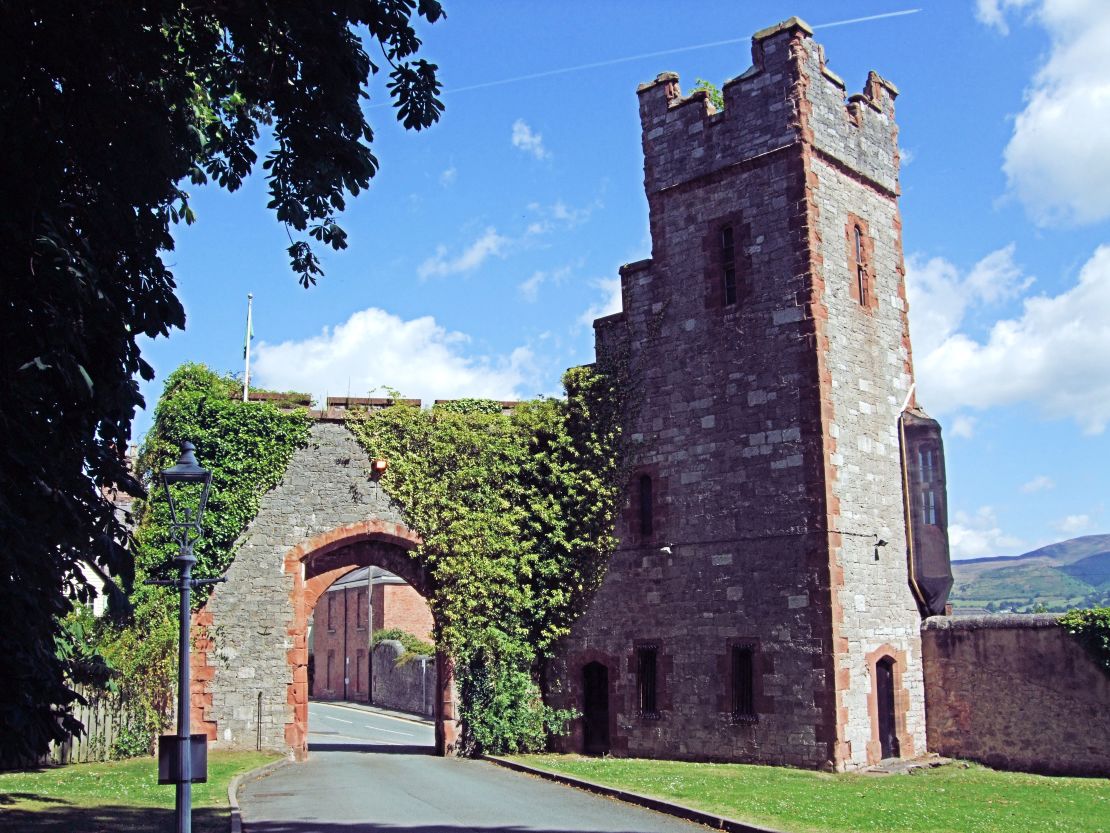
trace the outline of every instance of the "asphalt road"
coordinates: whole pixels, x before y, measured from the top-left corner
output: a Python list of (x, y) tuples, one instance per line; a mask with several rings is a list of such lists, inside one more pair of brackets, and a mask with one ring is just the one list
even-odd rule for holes
[(310, 706), (310, 756), (307, 762), (283, 766), (270, 775), (244, 786), (239, 797), (246, 833), (704, 833), (707, 828), (478, 761), (432, 756), (433, 727), (350, 708), (313, 702)]

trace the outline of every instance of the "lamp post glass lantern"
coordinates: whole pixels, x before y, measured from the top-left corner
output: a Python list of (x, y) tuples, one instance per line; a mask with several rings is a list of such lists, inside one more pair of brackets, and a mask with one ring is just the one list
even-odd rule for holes
[(202, 535), (201, 525), (211, 485), (212, 473), (198, 464), (193, 443), (186, 441), (181, 444), (181, 454), (176, 464), (160, 473), (170, 514), (170, 533), (180, 549), (174, 560), (180, 571), (179, 579), (152, 582), (176, 587), (180, 593), (179, 624), (179, 662), (177, 735), (161, 736), (159, 744), (159, 782), (176, 784), (175, 833), (191, 833), (191, 783), (206, 781), (206, 744), (204, 736), (191, 737), (190, 716), (190, 684), (189, 663), (191, 590), (194, 586), (216, 582), (224, 579), (194, 579), (190, 573), (196, 560), (192, 547)]

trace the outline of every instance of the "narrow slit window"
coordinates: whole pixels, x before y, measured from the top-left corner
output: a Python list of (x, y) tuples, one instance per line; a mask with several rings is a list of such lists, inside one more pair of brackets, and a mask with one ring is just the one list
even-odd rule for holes
[(754, 705), (754, 652), (751, 645), (732, 646), (731, 657), (731, 711), (733, 719), (742, 722), (754, 722), (756, 715)]
[(639, 497), (639, 516), (640, 534), (645, 537), (652, 536), (654, 527), (653, 508), (653, 487), (652, 478), (646, 474), (640, 476), (638, 485)]
[(329, 593), (327, 599), (327, 626), (329, 631), (334, 630), (335, 606), (335, 593)]
[(734, 235), (732, 226), (725, 226), (721, 231), (721, 254), (724, 300), (726, 306), (735, 305), (737, 298), (737, 280)]
[(636, 650), (639, 710), (642, 717), (658, 718), (657, 685), (657, 647), (642, 647)]
[(860, 305), (866, 307), (869, 303), (867, 274), (863, 241), (863, 233), (860, 225), (854, 226), (855, 246), (856, 276), (858, 296)]

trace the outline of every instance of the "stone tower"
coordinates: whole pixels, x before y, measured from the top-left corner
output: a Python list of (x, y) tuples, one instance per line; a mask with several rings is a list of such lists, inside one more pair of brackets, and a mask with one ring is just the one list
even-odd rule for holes
[(804, 22), (793, 18), (753, 36), (753, 67), (723, 86), (724, 110), (717, 113), (703, 91), (683, 98), (677, 76), (668, 72), (638, 89), (653, 257), (621, 268), (623, 311), (595, 322), (598, 356), (618, 356), (629, 368), (631, 400), (625, 427), (630, 478), (617, 549), (605, 582), (551, 669), (551, 701), (580, 710), (565, 748), (625, 755), (757, 762), (840, 769), (925, 751), (919, 607), (908, 579), (907, 530), (899, 420), (914, 403), (899, 208), (896, 88), (872, 71), (862, 93), (849, 96)]

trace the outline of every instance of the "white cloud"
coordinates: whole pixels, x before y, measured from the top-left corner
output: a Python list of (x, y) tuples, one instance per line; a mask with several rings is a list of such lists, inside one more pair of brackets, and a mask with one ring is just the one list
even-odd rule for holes
[(304, 340), (258, 344), (253, 369), (254, 380), (264, 387), (311, 392), (321, 405), (326, 395), (368, 396), (372, 390), (390, 386), (406, 396), (430, 401), (437, 398), (481, 397), (497, 399), (518, 399), (534, 385), (533, 354), (524, 346), (501, 356), (468, 355), (469, 337), (462, 333), (448, 331), (428, 316), (407, 321), (373, 306), (355, 313), (345, 322)]
[(498, 234), (494, 228), (490, 227), (458, 256), (454, 258), (448, 258), (446, 248), (442, 246), (437, 247), (436, 254), (422, 262), (417, 269), (418, 275), (422, 280), (431, 277), (440, 277), (472, 271), (480, 266), (491, 256), (503, 257), (505, 248), (510, 243), (509, 239)]
[(533, 275), (518, 285), (518, 290), (524, 299), (530, 302), (537, 301), (539, 288), (546, 279), (546, 274), (542, 271), (535, 271)]
[(595, 319), (623, 311), (622, 301), (621, 278), (617, 278), (595, 280), (593, 285), (602, 292), (603, 297), (590, 306), (579, 318), (580, 323), (591, 326)]
[(550, 157), (550, 152), (544, 147), (541, 134), (534, 132), (528, 124), (522, 119), (517, 119), (512, 126), (511, 142), (514, 147), (531, 154), (539, 161)]
[(981, 506), (974, 515), (961, 511), (956, 512), (948, 527), (951, 554), (954, 559), (958, 559), (1021, 554), (1024, 547), (1023, 541), (1017, 537), (1007, 534), (1001, 529), (993, 508), (989, 506)]
[(1031, 5), (1034, 0), (977, 0), (976, 16), (982, 22), (1004, 34), (1008, 34), (1009, 30), (1005, 15), (1008, 10), (1025, 8)]
[(1032, 7), (1032, 17), (1048, 32), (1052, 44), (1046, 61), (1036, 74), (1025, 92), (1025, 107), (1015, 118), (1013, 134), (1005, 150), (1003, 167), (1011, 190), (1022, 202), (1031, 218), (1040, 225), (1093, 223), (1110, 217), (1110, 47), (1110, 4), (1104, 0), (1043, 0), (1034, 6), (1029, 0), (979, 0), (978, 18), (1005, 33), (1007, 10)]
[(1091, 524), (1090, 516), (1083, 514), (1073, 514), (1068, 516), (1053, 525), (1062, 533), (1074, 536), (1090, 528)]
[(1025, 493), (1035, 493), (1041, 491), (1050, 490), (1055, 487), (1054, 481), (1049, 477), (1045, 475), (1039, 475), (1022, 485), (1021, 490)]
[(951, 424), (950, 433), (954, 436), (969, 439), (973, 437), (977, 420), (976, 418), (961, 414), (954, 417)]
[(566, 277), (572, 272), (572, 265), (568, 265), (556, 269), (547, 271), (537, 270), (528, 278), (520, 283), (517, 288), (522, 297), (529, 302), (533, 302), (537, 300), (540, 287), (545, 283), (561, 284)]
[(939, 415), (963, 408), (980, 409), (996, 406), (1024, 404), (1035, 407), (1043, 418), (1073, 418), (1087, 434), (1101, 434), (1110, 419), (1110, 375), (1106, 371), (1110, 342), (1110, 245), (1100, 246), (1081, 270), (1077, 284), (1059, 295), (1024, 297), (1020, 317), (995, 321), (984, 341), (959, 330), (969, 304), (1007, 298), (1029, 286), (1013, 264), (1011, 246), (985, 258), (965, 277), (951, 263), (939, 258), (926, 261), (913, 257), (908, 259), (907, 283), (918, 388), (923, 405)]
[(453, 165), (441, 172), (439, 179), (440, 184), (445, 188), (451, 186), (457, 179), (457, 168)]

